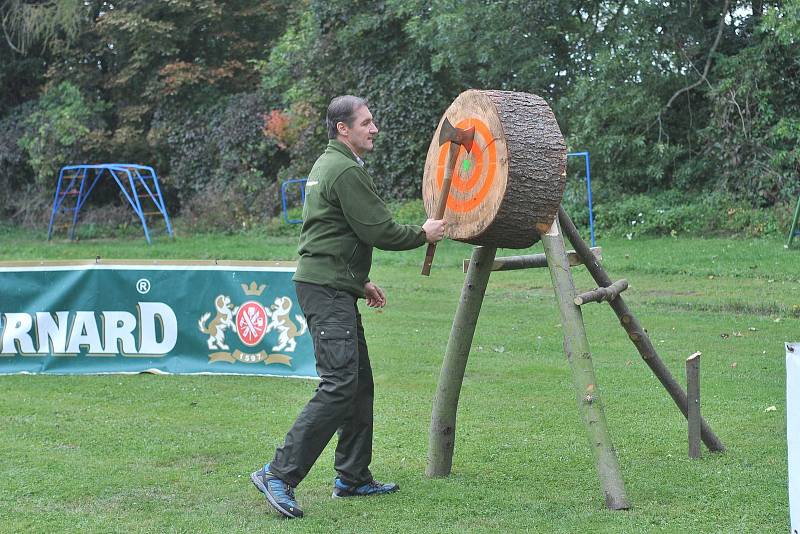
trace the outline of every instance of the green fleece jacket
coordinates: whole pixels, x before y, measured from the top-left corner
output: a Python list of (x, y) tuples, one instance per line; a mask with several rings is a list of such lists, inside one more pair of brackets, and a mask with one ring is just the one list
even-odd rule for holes
[(307, 180), (302, 226), (298, 250), (300, 258), (293, 280), (323, 285), (346, 291), (358, 297), (364, 297), (364, 285), (369, 279), (373, 247), (385, 250), (404, 250), (419, 247), (426, 242), (425, 233), (420, 226), (399, 224), (394, 221), (390, 212), (377, 193), (373, 180), (359, 164), (351, 150), (338, 140), (331, 140), (325, 151), (314, 164)]

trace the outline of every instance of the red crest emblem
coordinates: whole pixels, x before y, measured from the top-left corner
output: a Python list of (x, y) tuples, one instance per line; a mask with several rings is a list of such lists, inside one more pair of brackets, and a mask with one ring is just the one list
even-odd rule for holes
[(253, 301), (248, 301), (240, 306), (236, 318), (236, 325), (238, 334), (242, 342), (248, 346), (256, 346), (263, 338), (267, 328), (267, 315), (263, 306), (257, 302)]

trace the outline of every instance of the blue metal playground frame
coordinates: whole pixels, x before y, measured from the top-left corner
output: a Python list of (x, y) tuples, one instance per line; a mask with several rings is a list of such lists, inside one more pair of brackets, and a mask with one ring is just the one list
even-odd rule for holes
[[(585, 177), (587, 192), (587, 201), (588, 205), (591, 245), (596, 246), (593, 211), (590, 164), (590, 155), (588, 151), (580, 152), (568, 153), (567, 157), (583, 157), (585, 161)], [(288, 186), (295, 183), (303, 184), (300, 186), (301, 194), (301, 206), (305, 201), (305, 183), (308, 178), (294, 179), (285, 181), (281, 186), (281, 196), (284, 221), (289, 224), (295, 224), (302, 223), (303, 219), (289, 219), (288, 216), (286, 191)]]
[[(120, 163), (109, 163), (111, 164), (75, 165), (62, 167), (58, 180), (48, 230), (48, 241), (52, 236), (54, 223), (58, 213), (72, 212), (72, 222), (69, 234), (70, 239), (74, 239), (79, 213), (91, 193), (102, 177), (109, 175), (114, 179), (128, 202), (142, 223), (144, 234), (148, 244), (151, 240), (146, 218), (147, 214), (160, 214), (164, 218), (168, 235), (174, 237), (169, 217), (165, 205), (156, 172), (152, 167), (134, 164)], [(141, 198), (150, 198), (157, 209), (153, 212), (144, 212), (142, 205)], [(74, 206), (66, 207), (63, 202), (68, 198), (75, 198)]]
[(592, 247), (596, 246), (595, 237), (593, 211), (591, 182), (590, 163), (590, 156), (588, 151), (582, 152), (567, 153), (568, 157), (585, 157), (585, 178), (586, 182), (589, 217), (591, 243)]
[(300, 179), (293, 179), (285, 181), (281, 185), (281, 195), (283, 215), (284, 221), (288, 224), (298, 224), (303, 222), (303, 219), (288, 219), (287, 198), (286, 191), (288, 186), (291, 184), (297, 183), (301, 184), (300, 188), (301, 194), (301, 206), (304, 205), (305, 199), (305, 183), (307, 182), (307, 178)]

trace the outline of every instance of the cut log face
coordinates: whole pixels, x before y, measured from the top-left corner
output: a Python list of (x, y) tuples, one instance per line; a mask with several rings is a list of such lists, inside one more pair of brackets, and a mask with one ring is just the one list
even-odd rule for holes
[(439, 134), (445, 117), (457, 128), (475, 127), (475, 135), (471, 152), (462, 147), (458, 151), (452, 177), (452, 184), (445, 213), (448, 237), (476, 245), (509, 248), (527, 248), (539, 240), (539, 235), (549, 229), (558, 213), (566, 178), (566, 145), (552, 110), (542, 98), (532, 94), (516, 92), (468, 90), (457, 97), (442, 117), (428, 150), (423, 179), (423, 200), (428, 216), (432, 218), (442, 186), (450, 143), (439, 144)]

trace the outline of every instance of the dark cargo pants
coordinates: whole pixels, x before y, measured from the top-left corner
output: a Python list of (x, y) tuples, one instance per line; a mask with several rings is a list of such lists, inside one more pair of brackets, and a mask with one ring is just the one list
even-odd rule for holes
[(361, 319), (354, 295), (325, 286), (296, 282), (296, 293), (314, 343), (317, 372), (321, 380), (313, 396), (297, 418), (270, 464), (270, 471), (292, 486), (297, 486), (307, 474), (333, 435), (338, 430), (338, 442), (335, 453), (335, 468), (343, 482), (350, 485), (360, 485), (373, 479), (369, 467), (372, 455), (374, 387), (372, 373)]

